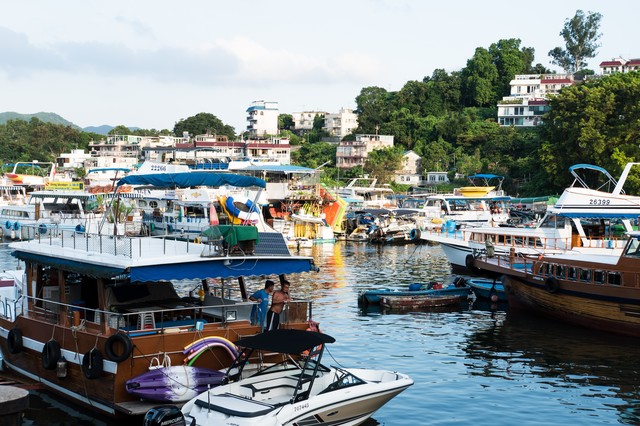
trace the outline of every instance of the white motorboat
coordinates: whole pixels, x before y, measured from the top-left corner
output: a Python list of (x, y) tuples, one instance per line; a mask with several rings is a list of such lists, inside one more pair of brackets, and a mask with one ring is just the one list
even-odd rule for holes
[[(548, 208), (545, 216), (535, 228), (491, 226), (435, 230), (422, 229), (421, 238), (430, 242), (440, 243), (449, 261), (455, 266), (474, 269), (473, 255), (485, 250), (497, 254), (530, 255), (562, 253), (570, 250), (594, 254), (619, 254), (625, 244), (626, 239), (623, 234), (633, 230), (632, 222), (640, 216), (640, 197), (626, 194), (622, 188), (632, 167), (640, 163), (628, 163), (617, 182), (605, 169), (596, 166), (581, 164), (572, 166), (569, 170), (574, 176), (574, 183), (565, 190), (554, 206)], [(585, 169), (594, 170), (603, 174), (607, 181), (604, 185), (594, 189), (589, 187), (581, 177), (579, 171)]]
[[(405, 374), (386, 370), (352, 369), (325, 366), (320, 362), (326, 345), (335, 341), (333, 337), (319, 332), (287, 329), (280, 329), (240, 339), (236, 344), (245, 349), (228, 371), (227, 376), (229, 383), (211, 389), (190, 400), (181, 408), (185, 423), (192, 426), (245, 425), (296, 425), (311, 424), (356, 425), (363, 423), (377, 410), (394, 397), (413, 384), (413, 380)], [(261, 353), (278, 353), (282, 362), (272, 364), (248, 377), (243, 377), (243, 370), (246, 365), (253, 365), (256, 352)], [(148, 419), (159, 413), (151, 411), (145, 420), (146, 425), (165, 424), (166, 418), (158, 415), (155, 423)], [(306, 350), (306, 355), (300, 356)]]

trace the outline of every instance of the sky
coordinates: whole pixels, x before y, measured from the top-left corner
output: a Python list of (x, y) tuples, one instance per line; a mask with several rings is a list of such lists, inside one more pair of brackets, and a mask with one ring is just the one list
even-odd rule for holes
[(598, 71), (598, 63), (617, 57), (640, 58), (637, 30), (640, 2), (627, 0), (574, 0), (522, 2), (495, 0), (328, 0), (315, 2), (300, 0), (180, 0), (60, 0), (2, 0), (0, 19), (0, 112), (12, 111), (20, 113), (53, 112), (79, 126), (120, 125), (150, 129), (173, 129), (176, 122), (202, 112), (213, 114), (240, 133), (246, 129), (246, 111), (253, 101), (277, 102), (281, 113), (324, 111), (335, 114), (342, 108), (356, 108), (355, 99), (363, 88), (374, 86), (397, 92), (410, 80), (421, 80), (437, 69), (460, 71), (478, 46), (486, 48), (502, 39), (519, 38), (522, 46), (535, 48), (535, 62), (559, 72), (563, 71), (550, 63), (548, 52), (556, 47), (566, 47), (560, 34), (565, 22), (579, 10), (602, 13), (600, 46), (596, 57), (589, 61), (589, 68)]

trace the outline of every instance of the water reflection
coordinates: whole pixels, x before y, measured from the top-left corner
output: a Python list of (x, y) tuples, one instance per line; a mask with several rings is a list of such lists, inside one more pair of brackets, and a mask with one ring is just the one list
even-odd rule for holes
[(636, 424), (640, 423), (640, 380), (638, 376), (637, 359), (638, 340), (602, 333), (555, 322), (546, 318), (516, 312), (508, 314), (499, 314), (483, 318), (482, 325), (470, 335), (465, 346), (469, 375), (521, 381), (525, 378), (529, 387), (549, 387), (550, 396), (564, 389), (578, 390), (580, 398), (565, 396), (562, 403), (580, 410), (595, 411), (609, 408), (618, 410), (621, 423)]

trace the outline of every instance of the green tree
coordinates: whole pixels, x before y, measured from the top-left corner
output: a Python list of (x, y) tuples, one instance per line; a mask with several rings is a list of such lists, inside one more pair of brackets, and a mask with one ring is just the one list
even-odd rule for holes
[(295, 128), (295, 124), (293, 118), (291, 114), (279, 114), (278, 119), (278, 129), (283, 130), (288, 130), (293, 132)]
[(485, 106), (494, 105), (498, 98), (494, 88), (498, 80), (498, 70), (489, 51), (478, 46), (473, 57), (467, 61), (467, 65), (462, 72), (462, 99), (465, 106)]
[(304, 143), (299, 150), (292, 152), (292, 162), (305, 167), (316, 168), (327, 162), (330, 164), (335, 164), (336, 160), (336, 145), (323, 142), (318, 142), (314, 143)]
[(389, 121), (392, 104), (394, 95), (383, 88), (377, 87), (364, 87), (356, 98), (356, 112), (358, 115), (358, 133), (369, 134), (374, 134), (381, 125)]
[[(627, 160), (640, 158), (640, 84), (640, 72), (619, 73), (579, 85), (573, 85), (562, 90), (560, 94), (550, 100), (551, 110), (545, 116), (540, 129), (542, 135), (541, 160), (549, 180), (549, 187), (559, 190), (565, 187), (570, 178), (567, 170), (572, 165), (579, 163), (588, 163), (602, 166), (615, 176), (620, 173)], [(640, 187), (635, 187), (636, 193)]]
[(123, 125), (119, 125), (111, 129), (108, 133), (108, 135), (131, 135), (132, 131), (127, 127)]
[(510, 82), (514, 79), (514, 75), (527, 73), (531, 69), (535, 50), (532, 48), (520, 47), (521, 39), (503, 39), (491, 45), (488, 50), (496, 67), (498, 75), (496, 81), (495, 92), (498, 97), (507, 96), (510, 92)]
[(582, 10), (577, 10), (573, 18), (566, 20), (563, 28), (560, 34), (564, 39), (566, 48), (557, 47), (549, 51), (549, 55), (552, 59), (552, 63), (561, 67), (568, 73), (572, 73), (581, 70), (587, 66), (586, 60), (595, 57), (597, 49), (600, 45), (597, 42), (602, 34), (598, 32), (602, 15), (599, 13), (589, 12), (586, 16)]
[(394, 179), (395, 171), (400, 169), (402, 165), (402, 148), (395, 146), (397, 147), (392, 147), (379, 149), (369, 152), (363, 168), (365, 173), (368, 173), (370, 177), (377, 178), (380, 183), (391, 183)]
[(187, 132), (192, 136), (204, 134), (221, 135), (227, 136), (230, 140), (235, 140), (235, 131), (233, 127), (226, 125), (214, 115), (209, 113), (199, 113), (194, 116), (178, 121), (175, 125), (173, 131), (174, 135), (180, 136), (185, 132)]

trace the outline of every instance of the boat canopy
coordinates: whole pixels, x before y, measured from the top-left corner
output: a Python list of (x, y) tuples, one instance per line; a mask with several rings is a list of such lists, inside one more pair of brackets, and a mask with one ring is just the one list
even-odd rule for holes
[(132, 282), (153, 282), (175, 280), (200, 280), (210, 278), (222, 279), (255, 276), (283, 274), (292, 274), (317, 271), (313, 259), (309, 257), (280, 256), (276, 257), (261, 256), (249, 259), (244, 257), (232, 258), (210, 258), (199, 261), (190, 261), (177, 262), (171, 261), (166, 264), (143, 265), (137, 266), (133, 264), (114, 264), (110, 265), (79, 260), (45, 255), (22, 250), (18, 248), (13, 252), (13, 256), (26, 262), (32, 262), (62, 270), (104, 279), (127, 278)]
[(319, 345), (336, 342), (334, 338), (326, 334), (312, 331), (306, 331), (294, 329), (276, 329), (241, 339), (235, 342), (235, 346), (251, 349), (290, 354), (299, 354), (304, 351)]
[(254, 177), (232, 174), (226, 174), (206, 172), (190, 172), (188, 173), (163, 173), (151, 174), (131, 175), (124, 177), (118, 181), (117, 187), (127, 184), (130, 185), (148, 185), (158, 187), (180, 187), (184, 188), (198, 186), (204, 186), (219, 187), (224, 185), (228, 185), (238, 187), (250, 187), (254, 186), (262, 188), (266, 188), (266, 182), (262, 179)]

